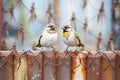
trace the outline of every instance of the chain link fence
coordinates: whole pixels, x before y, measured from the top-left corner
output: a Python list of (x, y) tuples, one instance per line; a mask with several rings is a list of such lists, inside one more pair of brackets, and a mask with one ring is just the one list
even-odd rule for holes
[(63, 51), (49, 52), (30, 51), (0, 51), (0, 80), (77, 80), (78, 78), (81, 80), (119, 80), (120, 78), (120, 51), (87, 51), (75, 52), (69, 51), (61, 52)]

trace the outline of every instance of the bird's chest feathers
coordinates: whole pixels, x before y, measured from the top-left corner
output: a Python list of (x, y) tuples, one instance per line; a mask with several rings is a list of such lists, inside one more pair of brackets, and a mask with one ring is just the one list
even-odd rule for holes
[(68, 39), (69, 35), (70, 37), (70, 32), (63, 32), (63, 37), (67, 39)]
[(56, 30), (47, 30), (47, 32), (51, 34), (55, 34), (56, 32)]

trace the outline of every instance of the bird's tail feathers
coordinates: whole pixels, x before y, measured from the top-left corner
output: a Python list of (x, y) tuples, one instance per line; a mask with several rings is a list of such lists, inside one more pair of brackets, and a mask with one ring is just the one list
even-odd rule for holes
[(39, 43), (35, 46), (37, 47), (41, 47), (41, 45)]
[(80, 43), (78, 46), (80, 47), (84, 47), (84, 44)]

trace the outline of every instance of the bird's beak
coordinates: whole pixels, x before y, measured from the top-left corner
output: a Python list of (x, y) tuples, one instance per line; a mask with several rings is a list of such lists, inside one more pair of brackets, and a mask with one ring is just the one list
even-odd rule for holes
[(53, 30), (57, 28), (55, 27), (50, 28), (53, 29)]

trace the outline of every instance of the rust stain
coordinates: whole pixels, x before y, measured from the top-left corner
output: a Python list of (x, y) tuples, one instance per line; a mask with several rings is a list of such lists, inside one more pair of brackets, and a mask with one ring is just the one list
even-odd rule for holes
[(27, 68), (28, 73), (27, 71), (28, 76), (28, 80), (31, 80), (31, 66), (30, 68), (31, 64), (30, 58), (29, 56), (27, 61), (28, 65), (28, 70)]
[[(86, 74), (87, 74), (86, 67), (86, 62), (87, 64), (86, 58), (82, 59), (84, 58), (80, 59), (76, 58), (75, 60), (75, 58), (71, 58), (71, 65), (73, 69), (71, 71), (71, 77), (72, 75), (71, 80), (79, 80), (77, 79), (81, 78), (81, 80), (86, 80), (87, 79)], [(85, 56), (81, 54), (80, 56), (83, 57)], [(79, 65), (80, 65), (80, 66), (79, 67)], [(74, 68), (75, 68), (75, 69), (74, 70)]]

